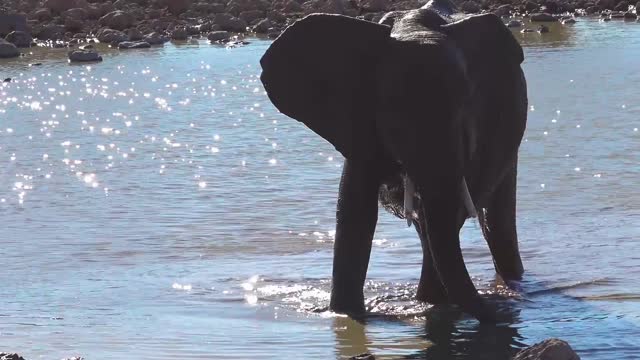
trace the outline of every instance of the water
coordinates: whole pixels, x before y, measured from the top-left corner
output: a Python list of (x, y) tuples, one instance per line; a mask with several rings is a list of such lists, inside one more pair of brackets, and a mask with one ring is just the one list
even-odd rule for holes
[(258, 59), (270, 43), (262, 40), (238, 49), (193, 44), (127, 52), (106, 52), (104, 63), (73, 67), (63, 62), (64, 53), (35, 53), (31, 62), (43, 61), (43, 66), (27, 67), (24, 60), (2, 61), (0, 75), (15, 80), (0, 88), (0, 229), (2, 268), (0, 275), (0, 350), (17, 350), (30, 359), (50, 359), (79, 354), (91, 359), (305, 358), (328, 359), (370, 351), (379, 358), (504, 359), (516, 349), (551, 336), (568, 340), (584, 359), (637, 359), (640, 355), (640, 193), (636, 188), (640, 177), (639, 86), (640, 25), (634, 23), (581, 21), (573, 27), (553, 26), (551, 35), (517, 34), (525, 46), (531, 108), (526, 139), (521, 148), (519, 180), (519, 231), (526, 276), (518, 293), (506, 291), (496, 279), (488, 251), (476, 223), (468, 222), (462, 232), (467, 265), (481, 291), (502, 295), (501, 304), (515, 313), (513, 322), (499, 326), (480, 326), (476, 321), (450, 310), (429, 309), (412, 302), (421, 262), (420, 244), (414, 230), (381, 211), (367, 286), (368, 305), (376, 314), (364, 325), (320, 311), (328, 302), (336, 194), (342, 159), (332, 147), (303, 126), (277, 113), (260, 88)]

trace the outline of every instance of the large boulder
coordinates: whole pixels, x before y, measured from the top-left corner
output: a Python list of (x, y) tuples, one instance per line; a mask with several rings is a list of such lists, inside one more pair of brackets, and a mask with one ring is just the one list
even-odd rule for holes
[(238, 32), (245, 32), (248, 25), (244, 20), (232, 16), (232, 15), (225, 13), (216, 14), (214, 21), (215, 24), (219, 25), (221, 30), (227, 31)]
[(256, 10), (265, 11), (270, 8), (270, 2), (263, 0), (231, 0), (227, 3), (226, 12), (236, 16), (243, 12), (248, 11)]
[(121, 43), (119, 42), (130, 41), (127, 35), (121, 31), (108, 28), (98, 30), (97, 36), (98, 40), (103, 43), (116, 44)]
[(207, 37), (209, 41), (214, 42), (225, 41), (230, 39), (231, 35), (232, 34), (226, 31), (214, 31), (209, 33)]
[(557, 339), (548, 339), (522, 350), (516, 354), (513, 360), (580, 360), (580, 358), (573, 350), (567, 342)]
[(133, 26), (135, 22), (135, 18), (129, 13), (118, 10), (116, 10), (105, 15), (99, 19), (99, 23), (112, 29), (123, 30)]
[(535, 13), (530, 16), (530, 21), (535, 22), (554, 22), (558, 20), (555, 17), (548, 13)]
[(118, 44), (118, 48), (121, 49), (134, 49), (149, 48), (151, 47), (150, 43), (142, 41), (137, 41), (133, 42), (129, 41), (125, 41)]
[(86, 0), (46, 0), (43, 5), (47, 9), (51, 10), (52, 13), (56, 14), (60, 14), (65, 11), (74, 8), (85, 8), (89, 6)]
[(31, 35), (27, 32), (21, 31), (14, 31), (5, 36), (5, 40), (19, 48), (26, 48), (30, 47), (33, 40)]
[(89, 14), (87, 9), (81, 8), (74, 8), (67, 10), (62, 13), (62, 17), (65, 19), (84, 20), (88, 18)]
[(460, 6), (460, 8), (463, 12), (468, 13), (476, 13), (480, 12), (481, 8), (480, 7), (476, 2), (472, 0), (467, 0), (469, 1), (464, 1)]
[(26, 16), (18, 14), (0, 14), (0, 37), (5, 36), (11, 32), (16, 31), (27, 31), (27, 20)]
[(91, 62), (102, 61), (102, 57), (94, 50), (75, 50), (69, 52), (68, 55), (69, 62)]
[(151, 45), (161, 45), (170, 40), (166, 37), (156, 32), (151, 33), (144, 36), (143, 40)]
[(0, 39), (0, 58), (10, 58), (17, 57), (21, 54), (17, 47), (13, 44), (1, 38)]
[(52, 24), (44, 26), (36, 35), (38, 39), (43, 40), (59, 40), (64, 38), (65, 30), (64, 26)]
[(390, 0), (359, 0), (358, 7), (365, 12), (379, 12), (388, 11), (390, 4)]
[(191, 0), (167, 0), (167, 8), (169, 12), (175, 15), (181, 14), (187, 10), (191, 4)]

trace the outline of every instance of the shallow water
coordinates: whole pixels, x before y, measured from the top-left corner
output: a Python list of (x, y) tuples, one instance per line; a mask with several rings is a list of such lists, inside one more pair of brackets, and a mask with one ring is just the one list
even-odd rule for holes
[(33, 55), (31, 62), (42, 61), (42, 66), (27, 67), (25, 60), (0, 61), (0, 76), (15, 80), (0, 87), (0, 213), (4, 223), (0, 231), (2, 267), (0, 274), (0, 350), (17, 350), (30, 359), (63, 357), (79, 353), (90, 359), (239, 358), (337, 358), (370, 351), (380, 358), (477, 359), (506, 359), (515, 349), (552, 336), (568, 340), (584, 359), (637, 359), (640, 355), (640, 193), (637, 189), (640, 172), (640, 73), (637, 68), (640, 51), (640, 27), (637, 23), (581, 21), (572, 27), (554, 26), (551, 34), (517, 34), (524, 45), (531, 107), (527, 133), (520, 153), (518, 226), (526, 276), (517, 292), (507, 291), (496, 279), (486, 245), (475, 222), (467, 222), (462, 235), (466, 261), (480, 290), (503, 298), (498, 302), (514, 314), (512, 323), (486, 327), (449, 309), (428, 309), (412, 301), (421, 263), (420, 244), (414, 231), (381, 210), (367, 286), (368, 305), (374, 314), (365, 325), (318, 310), (328, 302), (335, 200), (342, 158), (330, 145), (296, 122), (276, 113), (260, 85), (258, 59), (270, 43), (261, 40), (237, 50), (195, 43), (126, 52), (105, 52), (104, 63), (71, 67), (50, 53)]

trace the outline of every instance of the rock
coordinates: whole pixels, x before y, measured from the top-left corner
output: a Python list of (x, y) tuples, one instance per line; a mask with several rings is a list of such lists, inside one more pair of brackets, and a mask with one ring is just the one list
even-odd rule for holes
[(620, 12), (613, 12), (608, 16), (612, 19), (624, 19), (625, 16), (624, 13)]
[(23, 31), (14, 31), (5, 36), (5, 40), (19, 48), (26, 48), (30, 47), (33, 40), (32, 36), (28, 33)]
[(539, 5), (532, 1), (526, 1), (524, 4), (524, 10), (530, 12), (535, 11), (539, 9)]
[(463, 12), (468, 13), (476, 13), (480, 12), (480, 7), (477, 3), (472, 0), (470, 0), (463, 2), (460, 6), (460, 8)]
[(252, 30), (256, 33), (263, 34), (267, 33), (273, 26), (272, 22), (268, 19), (263, 19), (254, 26)]
[(363, 353), (349, 358), (349, 360), (375, 360), (375, 356), (369, 353)]
[(214, 23), (220, 26), (221, 30), (236, 32), (245, 32), (248, 24), (244, 20), (237, 18), (225, 13), (221, 14), (216, 14), (214, 21)]
[(575, 24), (576, 22), (575, 18), (571, 17), (569, 18), (565, 18), (561, 20), (561, 23), (564, 25), (571, 24)]
[(130, 41), (141, 41), (144, 37), (143, 33), (139, 30), (136, 28), (133, 28), (129, 29), (125, 32), (127, 35)]
[(55, 25), (51, 24), (52, 25), (47, 25), (43, 28), (37, 33), (37, 38), (41, 40), (59, 40), (64, 38), (65, 30), (63, 26), (59, 25)]
[(74, 8), (85, 8), (89, 6), (86, 0), (46, 0), (43, 5), (47, 9), (51, 10), (52, 13), (56, 14), (60, 14), (65, 11)]
[(535, 32), (535, 30), (530, 28), (525, 28), (521, 30), (521, 33), (530, 33)]
[(99, 19), (99, 23), (112, 29), (119, 30), (123, 30), (133, 26), (135, 22), (135, 18), (129, 13), (118, 10), (116, 10), (105, 15)]
[(624, 13), (624, 19), (627, 20), (634, 20), (638, 18), (636, 14), (630, 11), (628, 11)]
[[(24, 358), (16, 353), (8, 353), (0, 352), (0, 360), (25, 360)], [(11, 79), (8, 80), (6, 78), (4, 82), (8, 82), (11, 81)]]
[(32, 17), (37, 20), (41, 22), (51, 20), (52, 16), (51, 11), (48, 9), (43, 8), (36, 11), (34, 13)]
[(171, 39), (174, 40), (187, 40), (188, 36), (188, 35), (187, 31), (185, 27), (178, 27), (180, 28), (175, 28), (171, 33)]
[(17, 14), (0, 14), (0, 37), (5, 36), (11, 32), (16, 31), (28, 31), (26, 16)]
[(17, 57), (21, 54), (17, 47), (13, 44), (1, 38), (0, 39), (0, 58), (10, 58)]
[(169, 12), (175, 15), (181, 14), (187, 10), (191, 4), (191, 0), (167, 0), (167, 8)]
[(89, 62), (102, 61), (102, 57), (95, 51), (91, 50), (75, 50), (68, 53), (69, 62)]
[(530, 21), (535, 22), (553, 22), (557, 21), (555, 17), (554, 17), (548, 13), (535, 13), (530, 16)]
[(614, 0), (597, 0), (595, 4), (595, 6), (599, 7), (602, 10), (607, 10), (605, 9), (611, 10), (615, 7), (615, 3)]
[(318, 13), (318, 12), (323, 13), (336, 14), (352, 16), (356, 15), (357, 11), (351, 7), (349, 2), (346, 0), (309, 0), (302, 5), (303, 11), (305, 14)]
[(516, 28), (521, 27), (524, 25), (522, 21), (518, 20), (511, 20), (507, 23), (507, 27), (512, 28)]
[(256, 10), (249, 10), (251, 11), (247, 11), (240, 13), (239, 18), (249, 24), (255, 21), (255, 20), (264, 18), (265, 14), (265, 12), (264, 11)]
[(538, 32), (542, 34), (543, 33), (547, 33), (549, 32), (549, 28), (547, 26), (543, 25), (539, 25), (537, 29), (537, 33)]
[(118, 48), (121, 49), (134, 49), (149, 48), (151, 47), (150, 43), (142, 41), (130, 42), (132, 41), (126, 41), (118, 44)]
[(599, 12), (600, 10), (600, 8), (599, 7), (594, 5), (595, 6), (590, 6), (585, 9), (586, 14), (589, 15), (595, 14)]
[(289, 0), (282, 9), (283, 12), (288, 14), (295, 13), (299, 13), (303, 11), (304, 10), (301, 4), (294, 0)]
[(380, 12), (387, 11), (390, 6), (390, 0), (361, 0), (357, 3), (359, 8), (366, 12)]
[(262, 0), (231, 0), (227, 3), (226, 12), (235, 16), (239, 16), (240, 13), (248, 11), (259, 10), (264, 12), (268, 10), (270, 6), (269, 2)]
[(271, 11), (267, 13), (267, 19), (268, 19), (273, 22), (278, 23), (284, 23), (287, 19), (286, 15), (278, 11)]
[(225, 41), (229, 39), (230, 39), (231, 35), (229, 32), (225, 31), (213, 31), (215, 32), (210, 32), (207, 37), (208, 40), (212, 42)]
[(121, 31), (108, 28), (98, 30), (97, 36), (98, 40), (102, 43), (117, 44), (126, 41), (130, 41), (127, 35)]
[(84, 21), (76, 19), (67, 18), (65, 21), (64, 26), (66, 30), (74, 32), (82, 30), (84, 25)]
[(513, 360), (580, 360), (580, 358), (572, 349), (567, 342), (557, 339), (548, 339), (522, 350), (516, 354)]
[(166, 37), (156, 32), (155, 32), (145, 35), (143, 39), (143, 40), (151, 45), (161, 45), (170, 40)]
[(62, 13), (62, 17), (66, 19), (68, 18), (78, 20), (85, 20), (88, 18), (89, 14), (87, 10), (82, 8), (74, 8), (67, 10)]
[(613, 10), (615, 11), (624, 12), (629, 10), (629, 4), (627, 1), (623, 0), (624, 1), (620, 1), (617, 5), (616, 4)]
[(493, 13), (500, 17), (505, 16), (509, 16), (512, 11), (512, 7), (510, 4), (506, 4), (500, 6), (493, 11)]

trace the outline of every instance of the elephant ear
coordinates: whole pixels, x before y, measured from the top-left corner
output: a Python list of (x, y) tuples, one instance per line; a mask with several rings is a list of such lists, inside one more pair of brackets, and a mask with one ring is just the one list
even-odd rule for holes
[(524, 56), (522, 48), (511, 32), (504, 24), (500, 18), (494, 14), (484, 14), (473, 16), (442, 26), (443, 31), (451, 36), (461, 48), (467, 60), (467, 66), (476, 69), (485, 69), (489, 67), (499, 66), (504, 63), (519, 64), (523, 62)]
[(261, 80), (271, 101), (282, 113), (301, 122), (332, 144), (346, 158), (362, 157), (372, 152), (376, 140), (374, 117), (370, 114), (375, 93), (374, 83), (377, 61), (389, 39), (390, 27), (339, 15), (313, 14), (298, 21), (288, 28), (273, 42), (260, 61), (262, 68)]

